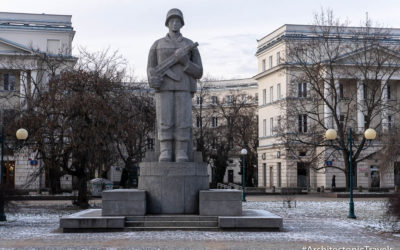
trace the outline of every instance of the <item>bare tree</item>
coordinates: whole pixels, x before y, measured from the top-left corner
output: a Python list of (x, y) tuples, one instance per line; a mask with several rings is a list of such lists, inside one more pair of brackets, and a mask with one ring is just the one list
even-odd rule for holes
[(132, 185), (133, 179), (137, 179), (137, 168), (139, 163), (143, 158), (146, 150), (150, 150), (154, 143), (154, 139), (151, 137), (154, 132), (155, 122), (155, 109), (153, 96), (152, 92), (141, 83), (131, 83), (120, 90), (124, 91), (120, 96), (119, 101), (116, 105), (115, 120), (119, 122), (116, 125), (116, 147), (120, 157), (125, 165), (121, 178), (121, 182), (120, 185), (127, 187)]
[(35, 143), (39, 158), (43, 160), (46, 173), (56, 173), (49, 177), (55, 182), (53, 190), (59, 190), (59, 178), (63, 175), (68, 174), (77, 177), (79, 190), (77, 204), (82, 207), (87, 207), (88, 203), (87, 188), (87, 181), (94, 177), (96, 171), (103, 175), (120, 159), (132, 161), (132, 157), (137, 162), (143, 153), (144, 138), (152, 127), (154, 113), (149, 96), (142, 93), (142, 86), (128, 86), (124, 84), (126, 68), (126, 61), (117, 53), (108, 50), (96, 53), (92, 53), (82, 49), (80, 58), (76, 66), (60, 69), (49, 75), (48, 85), (42, 87), (37, 85), (27, 98), (28, 108), (24, 113), (20, 124), (25, 124), (31, 132), (30, 137)]
[[(400, 47), (400, 42), (390, 42), (390, 30), (383, 28), (373, 28), (369, 19), (360, 27), (348, 27), (348, 23), (335, 18), (332, 11), (323, 11), (315, 16), (314, 23), (307, 38), (293, 35), (285, 38), (287, 43), (286, 64), (290, 77), (290, 92), (286, 102), (282, 106), (287, 116), (284, 130), (281, 134), (283, 143), (294, 153), (303, 150), (309, 152), (306, 159), (314, 170), (324, 170), (326, 166), (325, 161), (333, 154), (343, 160), (344, 166), (339, 165), (329, 166), (343, 172), (346, 177), (346, 186), (349, 187), (349, 166), (350, 148), (348, 144), (349, 132), (353, 130), (354, 141), (352, 161), (355, 169), (358, 163), (371, 156), (365, 149), (368, 143), (362, 132), (369, 127), (381, 131), (387, 124), (387, 111), (393, 111), (397, 108), (385, 100), (387, 89), (393, 76), (399, 73), (400, 67), (399, 57)], [(324, 135), (326, 130), (332, 128), (337, 130), (338, 137), (334, 144), (342, 149), (339, 154), (333, 150), (334, 146), (325, 140)]]
[(248, 151), (246, 165), (248, 170), (247, 183), (251, 185), (253, 178), (253, 172), (256, 159), (257, 131), (257, 121), (255, 100), (251, 97), (240, 91), (231, 91), (227, 99), (219, 100), (217, 96), (211, 96), (210, 87), (207, 81), (202, 81), (196, 97), (194, 109), (195, 128), (194, 133), (196, 140), (196, 145), (198, 150), (202, 151), (204, 159), (212, 165), (213, 175), (212, 185), (214, 186), (218, 183), (223, 181), (228, 164), (229, 158), (238, 156), (241, 149), (245, 147)]

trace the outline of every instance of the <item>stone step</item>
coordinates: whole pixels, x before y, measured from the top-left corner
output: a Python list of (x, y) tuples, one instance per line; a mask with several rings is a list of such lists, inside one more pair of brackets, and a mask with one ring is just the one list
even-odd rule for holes
[(125, 223), (125, 227), (218, 227), (218, 222), (216, 221), (126, 221)]
[(125, 226), (124, 231), (163, 231), (167, 230), (192, 231), (220, 231), (220, 228), (218, 227), (126, 227)]
[(213, 221), (217, 222), (219, 217), (215, 216), (208, 216), (188, 215), (149, 215), (147, 216), (130, 216), (126, 217), (126, 221)]

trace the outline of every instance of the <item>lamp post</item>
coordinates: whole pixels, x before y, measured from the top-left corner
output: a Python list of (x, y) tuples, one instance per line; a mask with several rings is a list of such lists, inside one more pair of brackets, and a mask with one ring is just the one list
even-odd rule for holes
[[(4, 188), (6, 184), (6, 174), (4, 160), (4, 148), (6, 139), (5, 134), (5, 129), (3, 124), (2, 126), (1, 133), (1, 160), (0, 179), (0, 183)], [(19, 129), (18, 129), (16, 133), (16, 137), (19, 141), (23, 141), (27, 139), (28, 135), (27, 129), (21, 128)], [(6, 217), (4, 209), (5, 201), (6, 200), (1, 200), (0, 203), (0, 221), (6, 221)], [(3, 199), (5, 198), (4, 196)]]
[(241, 151), (241, 153), (243, 161), (242, 179), (242, 201), (246, 202), (246, 195), (245, 190), (246, 184), (245, 171), (246, 165), (245, 161), (246, 159), (247, 151), (244, 147)]
[[(349, 145), (349, 172), (350, 196), (349, 209), (349, 213), (348, 218), (356, 219), (355, 213), (354, 212), (353, 191), (353, 159), (353, 151), (352, 149), (353, 145), (352, 128), (350, 128), (349, 133), (348, 141), (347, 145)], [(376, 139), (376, 131), (370, 128), (366, 130), (364, 134), (365, 138), (369, 141), (369, 145), (367, 145), (364, 149), (368, 148), (372, 140)], [(333, 129), (328, 129), (325, 134), (325, 138), (330, 141), (333, 146), (333, 139), (334, 141), (337, 137), (337, 132)], [(346, 148), (342, 148), (337, 146), (334, 146), (335, 149), (340, 150), (346, 150)]]

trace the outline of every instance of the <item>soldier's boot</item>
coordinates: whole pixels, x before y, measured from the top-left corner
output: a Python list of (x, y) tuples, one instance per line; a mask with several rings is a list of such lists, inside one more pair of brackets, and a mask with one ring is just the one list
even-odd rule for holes
[(188, 157), (187, 152), (188, 142), (186, 141), (176, 141), (175, 154), (175, 158), (176, 162), (186, 162), (188, 161)]
[(160, 141), (160, 151), (159, 162), (171, 162), (172, 160), (172, 141), (168, 141), (170, 140), (166, 141)]

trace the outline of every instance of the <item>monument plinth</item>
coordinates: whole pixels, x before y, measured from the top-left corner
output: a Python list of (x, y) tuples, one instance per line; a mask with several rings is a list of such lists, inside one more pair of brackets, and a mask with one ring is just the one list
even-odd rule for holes
[(199, 190), (209, 190), (209, 181), (206, 164), (202, 162), (186, 162), (182, 163), (176, 162), (142, 162), (140, 165), (141, 172), (139, 178), (139, 189), (146, 190), (147, 208), (147, 214), (199, 214)]

